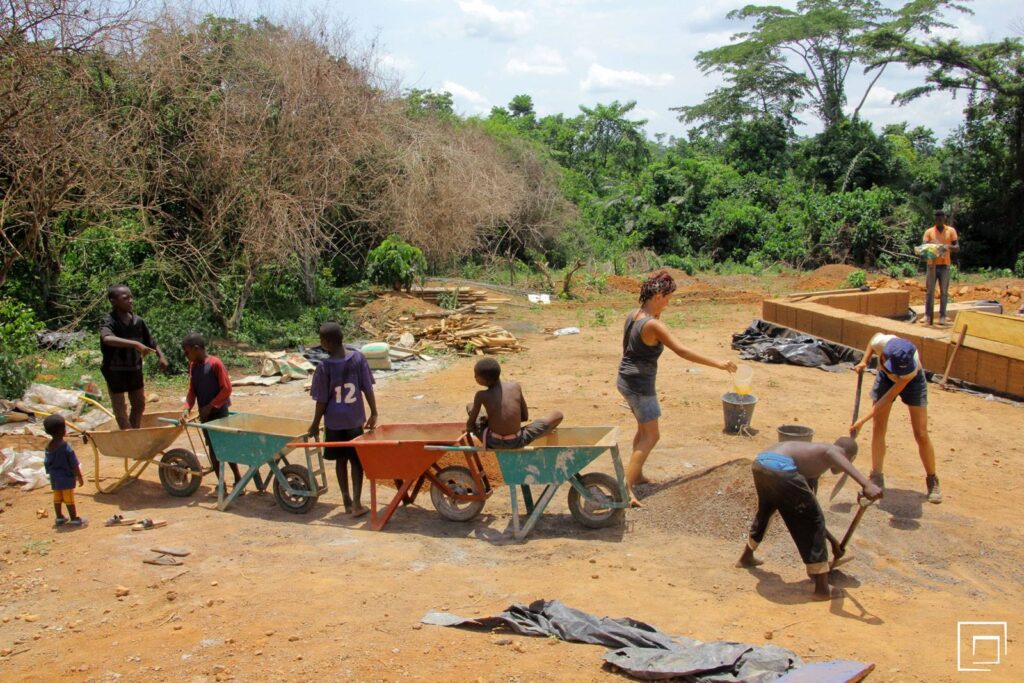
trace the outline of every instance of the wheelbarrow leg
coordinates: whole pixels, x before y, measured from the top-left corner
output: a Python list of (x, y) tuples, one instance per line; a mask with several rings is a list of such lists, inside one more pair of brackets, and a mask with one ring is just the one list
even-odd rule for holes
[(404, 481), (392, 500), (378, 519), (376, 513), (376, 504), (375, 487), (372, 479), (371, 481), (371, 517), (370, 526), (372, 530), (377, 531), (381, 529), (389, 520), (399, 505), (408, 499), (408, 492), (415, 482), (414, 480), (408, 480)]
[(526, 522), (521, 531), (515, 531), (515, 538), (522, 541), (532, 530), (559, 488), (560, 484), (548, 484), (545, 487), (533, 510), (530, 514)]
[(529, 485), (524, 484), (519, 486), (522, 492), (527, 514), (531, 514), (535, 506), (532, 494), (532, 491)]
[(259, 483), (259, 467), (249, 467), (246, 472), (235, 486), (230, 494), (227, 498), (224, 497), (225, 489), (225, 478), (227, 463), (221, 459), (220, 464), (220, 469), (218, 483), (218, 509), (222, 511), (226, 509), (245, 489), (249, 482), (255, 478)]

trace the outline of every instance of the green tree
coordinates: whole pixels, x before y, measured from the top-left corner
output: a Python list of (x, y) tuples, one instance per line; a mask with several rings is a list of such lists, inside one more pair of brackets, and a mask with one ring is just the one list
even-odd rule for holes
[(698, 108), (681, 108), (684, 119), (734, 118), (739, 112), (748, 115), (757, 112), (789, 118), (803, 107), (810, 107), (828, 129), (844, 119), (847, 102), (846, 80), (855, 63), (864, 65), (865, 72), (874, 74), (853, 109), (852, 116), (855, 120), (868, 94), (891, 60), (892, 53), (872, 39), (878, 34), (904, 36), (950, 25), (939, 19), (945, 9), (963, 10), (962, 5), (941, 0), (912, 0), (896, 10), (888, 9), (876, 0), (799, 0), (796, 9), (751, 4), (728, 14), (730, 19), (753, 20), (753, 27), (734, 36), (731, 44), (698, 53), (696, 61), (704, 73), (721, 72), (728, 84), (716, 90), (710, 103)]
[(928, 68), (925, 84), (899, 94), (895, 101), (904, 103), (936, 91), (967, 94), (966, 121), (949, 141), (950, 157), (947, 165), (950, 197), (962, 210), (956, 220), (971, 223), (974, 243), (965, 242), (964, 259), (986, 265), (1010, 266), (1014, 255), (1024, 247), (1024, 90), (1024, 42), (1018, 39), (968, 46), (955, 41), (937, 39), (926, 43), (918, 43), (898, 36), (884, 35), (878, 37), (879, 44), (896, 52), (898, 59), (910, 67)]

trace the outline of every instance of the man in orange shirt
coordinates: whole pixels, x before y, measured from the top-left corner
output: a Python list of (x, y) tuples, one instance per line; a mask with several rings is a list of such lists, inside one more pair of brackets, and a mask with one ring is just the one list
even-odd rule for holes
[(933, 259), (929, 259), (927, 263), (926, 292), (925, 314), (927, 325), (934, 325), (934, 291), (937, 280), (940, 288), (940, 325), (948, 325), (946, 316), (950, 276), (951, 252), (959, 251), (958, 235), (956, 229), (945, 224), (945, 212), (941, 209), (935, 209), (935, 224), (924, 232), (923, 242), (944, 245), (945, 249), (942, 254)]

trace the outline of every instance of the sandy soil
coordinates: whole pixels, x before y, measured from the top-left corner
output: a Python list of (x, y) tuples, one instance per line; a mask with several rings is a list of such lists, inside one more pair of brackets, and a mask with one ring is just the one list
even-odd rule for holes
[[(1011, 643), (1003, 663), (976, 681), (1022, 680), (1024, 669), (1019, 646), (1023, 534), (1017, 497), (1024, 468), (1019, 452), (1023, 408), (930, 387), (930, 420), (946, 502), (937, 506), (924, 501), (924, 478), (905, 409), (894, 410), (890, 426), (886, 500), (868, 511), (850, 547), (857, 558), (835, 574), (833, 600), (814, 603), (797, 552), (778, 519), (760, 553), (767, 564), (753, 572), (734, 568), (752, 511), (746, 460), (773, 443), (780, 423), (804, 423), (828, 441), (844, 432), (851, 416), (854, 376), (786, 366), (754, 366), (754, 437), (725, 436), (720, 396), (731, 387), (725, 374), (665, 355), (659, 382), (663, 411), (660, 440), (646, 472), (662, 484), (647, 490), (648, 509), (628, 512), (624, 527), (589, 531), (573, 523), (561, 491), (527, 543), (512, 542), (507, 488), (498, 489), (477, 519), (463, 525), (442, 521), (425, 498), (398, 512), (383, 533), (345, 515), (335, 480), (309, 515), (294, 515), (277, 508), (272, 495), (248, 494), (226, 512), (215, 511), (211, 477), (192, 499), (167, 497), (153, 471), (115, 495), (94, 494), (91, 485), (79, 490), (80, 511), (94, 522), (85, 529), (57, 534), (35, 511), (50, 508), (49, 491), (0, 490), (0, 678), (7, 680), (610, 680), (617, 676), (600, 669), (602, 648), (531, 638), (469, 632), (417, 624), (427, 610), (444, 609), (468, 616), (495, 614), (510, 603), (552, 597), (598, 615), (631, 616), (670, 632), (706, 640), (725, 639), (790, 647), (808, 662), (848, 657), (877, 663), (878, 681), (956, 681), (957, 621), (1007, 621)], [(568, 425), (614, 425), (626, 458), (635, 423), (614, 387), (622, 318), (634, 298), (612, 290), (599, 301), (583, 304), (558, 302), (542, 309), (503, 307), (496, 321), (524, 337), (529, 351), (503, 359), (504, 373), (521, 381), (533, 412), (562, 409)], [(460, 358), (429, 372), (395, 374), (379, 382), (377, 393), (383, 422), (456, 421), (474, 390), (471, 358)], [(728, 341), (758, 314), (746, 281), (730, 294), (708, 285), (705, 299), (685, 296), (665, 314), (683, 342), (714, 356), (735, 358)], [(239, 389), (235, 409), (307, 419), (310, 401), (298, 383), (265, 390)], [(850, 483), (831, 506), (826, 500), (835, 479), (824, 477), (821, 496), (832, 530), (841, 534), (850, 522), (856, 486)], [(168, 520), (167, 527), (140, 533), (102, 526), (102, 520), (117, 512)], [(181, 567), (155, 567), (140, 562), (158, 545), (191, 548)], [(580, 335), (546, 339), (540, 333), (546, 326), (581, 326)], [(93, 472), (88, 448), (76, 442), (88, 476)], [(120, 463), (104, 458), (103, 472), (112, 476)], [(861, 436), (866, 469), (870, 427)], [(611, 472), (607, 456), (598, 465)]]

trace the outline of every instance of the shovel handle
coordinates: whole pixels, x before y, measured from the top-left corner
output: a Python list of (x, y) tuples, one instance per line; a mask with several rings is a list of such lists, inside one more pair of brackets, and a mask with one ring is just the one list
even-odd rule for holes
[[(855, 401), (853, 409), (853, 416), (850, 424), (855, 424), (858, 420), (860, 408), (863, 382), (863, 372), (859, 372), (858, 375), (855, 397)], [(851, 430), (851, 437), (856, 438), (859, 430)]]

